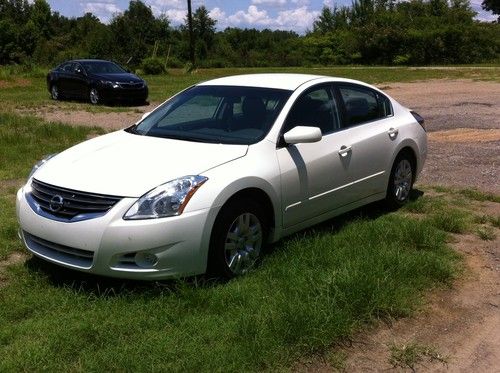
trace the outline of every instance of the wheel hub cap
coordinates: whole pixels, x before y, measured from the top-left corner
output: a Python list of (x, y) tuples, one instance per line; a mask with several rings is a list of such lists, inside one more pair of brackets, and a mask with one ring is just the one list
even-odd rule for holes
[(255, 263), (259, 256), (262, 243), (262, 227), (258, 218), (251, 213), (244, 213), (236, 218), (231, 225), (227, 233), (225, 244), (225, 255), (226, 263), (231, 271), (235, 274), (242, 274), (247, 272)]
[(395, 196), (398, 201), (405, 201), (408, 197), (410, 192), (412, 180), (412, 170), (411, 165), (409, 161), (403, 158), (398, 164), (395, 171), (394, 178), (394, 190)]

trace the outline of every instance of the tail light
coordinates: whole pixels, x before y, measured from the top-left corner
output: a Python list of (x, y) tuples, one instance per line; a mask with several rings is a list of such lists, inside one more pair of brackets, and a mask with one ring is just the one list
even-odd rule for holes
[(410, 111), (410, 112), (418, 123), (421, 125), (424, 130), (426, 130), (425, 126), (425, 122), (424, 118), (414, 111)]

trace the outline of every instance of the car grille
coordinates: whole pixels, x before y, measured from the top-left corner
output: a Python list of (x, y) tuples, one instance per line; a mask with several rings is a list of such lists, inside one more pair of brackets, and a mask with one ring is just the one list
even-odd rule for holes
[(121, 88), (130, 89), (139, 89), (144, 87), (142, 86), (144, 86), (142, 82), (134, 82), (132, 83), (118, 82), (118, 84)]
[(55, 186), (44, 183), (33, 178), (31, 185), (32, 189), (30, 193), (34, 200), (44, 212), (61, 219), (70, 220), (80, 215), (87, 215), (91, 217), (97, 217), (103, 215), (122, 199), (120, 197), (95, 194), (68, 189)]
[(36, 254), (55, 261), (82, 268), (90, 268), (92, 265), (94, 252), (70, 247), (51, 242), (35, 236), (23, 231), (24, 239), (29, 250)]

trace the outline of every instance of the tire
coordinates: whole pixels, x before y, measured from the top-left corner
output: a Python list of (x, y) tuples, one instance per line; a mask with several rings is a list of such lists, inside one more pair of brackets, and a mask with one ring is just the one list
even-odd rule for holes
[(231, 202), (222, 209), (216, 219), (212, 232), (209, 251), (207, 273), (211, 276), (228, 279), (245, 274), (257, 264), (261, 256), (263, 246), (267, 240), (269, 229), (269, 220), (262, 205), (255, 201), (248, 198), (243, 198), (239, 200)]
[(415, 166), (412, 157), (406, 153), (399, 154), (394, 162), (391, 172), (387, 189), (386, 202), (390, 209), (396, 209), (406, 204), (409, 200), (415, 176), (414, 174)]
[(91, 104), (96, 105), (100, 103), (101, 101), (99, 93), (97, 89), (93, 87), (89, 91), (89, 99), (91, 103)]
[(61, 97), (58, 87), (56, 84), (54, 84), (51, 86), (50, 95), (51, 93), (51, 98), (56, 101), (60, 99)]

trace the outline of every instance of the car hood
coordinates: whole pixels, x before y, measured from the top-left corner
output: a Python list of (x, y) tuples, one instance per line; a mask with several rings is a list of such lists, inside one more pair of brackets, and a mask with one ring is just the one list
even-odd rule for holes
[(122, 131), (118, 131), (79, 144), (53, 157), (38, 170), (34, 173), (34, 178), (40, 181), (57, 186), (80, 191), (125, 197), (139, 197), (159, 185), (183, 176), (201, 174), (207, 170), (245, 155), (248, 149), (248, 145), (234, 145), (192, 142), (137, 135)]
[(137, 76), (131, 73), (119, 73), (111, 74), (101, 73), (97, 74), (95, 73), (91, 73), (92, 77), (99, 79), (116, 82), (143, 82), (143, 80)]

